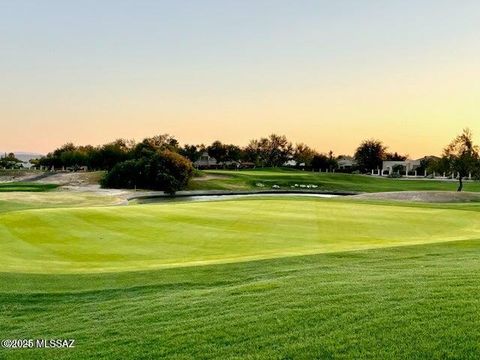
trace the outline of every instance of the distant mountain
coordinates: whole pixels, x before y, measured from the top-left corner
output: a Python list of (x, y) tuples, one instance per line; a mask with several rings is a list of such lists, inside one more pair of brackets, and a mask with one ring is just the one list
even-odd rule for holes
[[(44, 154), (25, 152), (14, 152), (15, 156), (15, 157), (24, 162), (28, 162), (32, 159), (36, 159), (42, 157), (43, 155)], [(2, 157), (6, 152), (7, 154), (10, 152), (6, 151), (7, 152), (4, 151), (0, 153)]]

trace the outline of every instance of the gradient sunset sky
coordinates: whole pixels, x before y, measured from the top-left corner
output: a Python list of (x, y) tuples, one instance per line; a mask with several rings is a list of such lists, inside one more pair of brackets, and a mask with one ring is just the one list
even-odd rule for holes
[(247, 0), (191, 1), (97, 1), (48, 1), (0, 0), (0, 150), (47, 152), (69, 140), (77, 144), (100, 144), (121, 137), (137, 139), (161, 133), (173, 133), (181, 143), (209, 143), (216, 139), (245, 145), (249, 140), (274, 132), (287, 135), (294, 142), (305, 142), (320, 151), (351, 154), (362, 138), (382, 139), (390, 150), (409, 154), (413, 157), (438, 153), (464, 126), (473, 129), (477, 143), (480, 139), (480, 1), (459, 0), (401, 1), (362, 0), (316, 1)]

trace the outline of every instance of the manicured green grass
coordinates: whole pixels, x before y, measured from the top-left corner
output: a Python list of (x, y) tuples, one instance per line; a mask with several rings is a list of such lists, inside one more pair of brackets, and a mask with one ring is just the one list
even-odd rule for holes
[(58, 273), (116, 271), (239, 261), (391, 246), (480, 238), (480, 225), (477, 212), (447, 209), (378, 205), (338, 200), (324, 200), (297, 197), (293, 198), (271, 198), (145, 205), (114, 207), (28, 210), (0, 213), (0, 252), (2, 256), (0, 271)]
[[(373, 176), (332, 173), (322, 173), (289, 169), (257, 169), (253, 170), (230, 171), (226, 170), (214, 170), (204, 171), (207, 177), (192, 179), (189, 189), (198, 190), (222, 189), (227, 190), (270, 189), (273, 185), (277, 185), (285, 189), (289, 189), (296, 184), (301, 185), (313, 184), (319, 186), (314, 190), (353, 192), (375, 192), (398, 191), (423, 191), (427, 190), (446, 191), (456, 191), (458, 184), (454, 181), (445, 181), (421, 179), (392, 179)], [(480, 191), (480, 181), (465, 183), (465, 191)], [(263, 188), (256, 185), (263, 184)]]
[(0, 183), (0, 192), (42, 192), (51, 190), (55, 189), (59, 186), (55, 184), (28, 183), (30, 182), (10, 182), (6, 183)]
[[(100, 195), (89, 192), (74, 192), (55, 191), (51, 192), (6, 192), (0, 193), (0, 213), (23, 210), (30, 209), (64, 208), (69, 207), (86, 207), (112, 205), (121, 202), (121, 199), (114, 196)], [(26, 222), (23, 226), (29, 226)]]
[[(76, 198), (52, 199), (51, 209), (24, 210), (0, 204), (0, 339), (76, 338), (75, 349), (0, 349), (1, 359), (161, 359), (476, 359), (480, 357), (480, 210), (480, 204), (435, 204), (284, 197), (125, 206), (121, 207), (95, 206), (109, 203), (106, 199), (84, 198), (77, 208), (68, 208)], [(37, 207), (50, 196), (62, 192), (29, 194)], [(6, 199), (5, 204), (15, 199), (13, 193)]]
[(84, 275), (40, 275), (3, 273), (0, 277), (0, 338), (73, 338), (77, 340), (76, 349), (52, 350), (0, 350), (0, 356), (5, 359), (162, 359), (479, 359), (480, 353), (480, 241), (461, 241), (448, 243), (318, 255), (220, 265), (169, 269), (143, 272)]

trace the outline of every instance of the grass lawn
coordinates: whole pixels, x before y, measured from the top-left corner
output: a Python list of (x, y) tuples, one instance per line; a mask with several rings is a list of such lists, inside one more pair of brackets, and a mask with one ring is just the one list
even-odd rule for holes
[(99, 195), (87, 192), (72, 192), (54, 191), (52, 192), (0, 192), (0, 217), (2, 213), (30, 209), (38, 209), (76, 207), (87, 207), (113, 205), (118, 203), (122, 200), (114, 196)]
[(292, 198), (270, 198), (111, 207), (27, 210), (0, 214), (0, 252), (3, 256), (0, 271), (27, 272), (94, 272), (148, 269), (152, 268), (229, 262), (371, 248), (480, 238), (480, 225), (477, 212), (437, 208), (379, 205), (339, 200), (322, 200), (296, 197)]
[(410, 246), (363, 251), (325, 254), (231, 264), (169, 269), (153, 271), (80, 275), (38, 275), (5, 273), (0, 276), (0, 338), (74, 338), (77, 342), (75, 349), (49, 350), (0, 350), (0, 356), (5, 359), (161, 359), (396, 359), (478, 359), (480, 355), (480, 261), (480, 242), (476, 240), (416, 246)]
[[(319, 186), (314, 190), (357, 192), (415, 191), (435, 190), (440, 191), (456, 191), (458, 185), (456, 181), (446, 181), (422, 179), (393, 179), (370, 176), (335, 173), (322, 173), (289, 169), (257, 169), (240, 171), (224, 170), (213, 170), (203, 171), (206, 176), (192, 179), (189, 189), (196, 190), (210, 190), (215, 189), (234, 190), (263, 189), (256, 184), (263, 184), (265, 189), (270, 189), (273, 185), (277, 185), (285, 189), (289, 189), (296, 184), (301, 185), (313, 184)], [(480, 181), (466, 182), (464, 191), (480, 191)]]
[(76, 349), (0, 350), (0, 359), (79, 359), (92, 358), (257, 359), (476, 359), (480, 357), (480, 216), (478, 204), (413, 204), (393, 202), (359, 202), (346, 199), (285, 198), (279, 197), (202, 202), (66, 208), (59, 203), (57, 208), (41, 210), (2, 209), (0, 220), (0, 339), (29, 338), (73, 338), (77, 340)]
[(51, 190), (55, 189), (59, 186), (55, 184), (29, 183), (28, 182), (10, 182), (6, 183), (0, 183), (0, 192), (42, 192)]

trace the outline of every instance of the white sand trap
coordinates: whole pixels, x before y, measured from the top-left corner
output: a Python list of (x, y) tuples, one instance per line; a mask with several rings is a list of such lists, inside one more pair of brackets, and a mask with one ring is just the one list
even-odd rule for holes
[(406, 201), (423, 202), (440, 203), (463, 202), (480, 202), (480, 193), (466, 192), (456, 192), (434, 191), (405, 191), (403, 192), (394, 192), (372, 193), (349, 196), (354, 199), (377, 200), (391, 200)]

